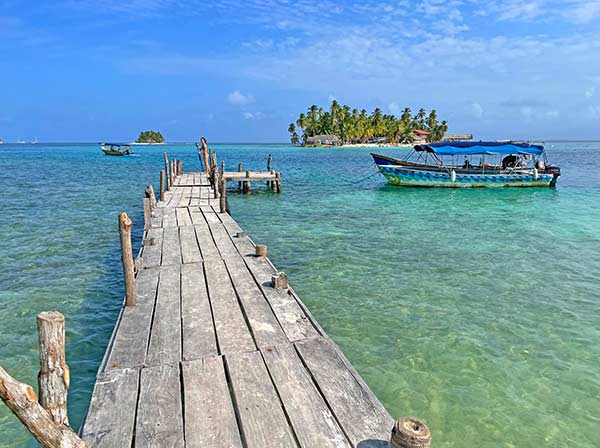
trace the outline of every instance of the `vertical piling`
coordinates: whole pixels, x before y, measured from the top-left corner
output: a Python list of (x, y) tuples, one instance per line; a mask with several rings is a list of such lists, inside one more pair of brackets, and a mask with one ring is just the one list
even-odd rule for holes
[(164, 152), (163, 154), (164, 158), (165, 170), (164, 170), (166, 177), (166, 184), (165, 186), (167, 191), (170, 190), (169, 175), (169, 162), (167, 154), (167, 152)]
[(67, 411), (67, 398), (70, 381), (70, 371), (66, 363), (65, 346), (65, 320), (63, 315), (55, 310), (37, 314), (37, 324), (39, 343), (40, 369), (38, 377), (39, 395), (39, 402), (49, 413), (56, 424), (69, 426)]
[(276, 174), (276, 182), (275, 180), (276, 187), (276, 191), (277, 193), (281, 193), (282, 187), (281, 174), (282, 173), (278, 172)]
[(149, 229), (151, 226), (151, 203), (149, 198), (143, 198), (143, 202), (144, 222), (144, 229)]
[(145, 190), (145, 197), (149, 199), (151, 208), (154, 208), (156, 205), (156, 196), (152, 185), (148, 185)]
[(390, 448), (430, 448), (431, 444), (431, 438), (430, 431), (426, 425), (418, 419), (408, 418), (399, 418), (393, 427), (390, 442)]
[(165, 189), (165, 172), (166, 171), (162, 170), (160, 172), (160, 197), (159, 197), (161, 202), (164, 201)]
[[(246, 180), (242, 183), (244, 184), (243, 187), (244, 194), (248, 194), (250, 190), (250, 181), (248, 180)], [(250, 171), (247, 170), (246, 173), (246, 179), (249, 179), (250, 177)]]
[(124, 212), (119, 215), (119, 226), (122, 255), (122, 260), (125, 284), (125, 291), (126, 305), (131, 306), (136, 304), (136, 290), (134, 272), (134, 265), (131, 238), (131, 228), (132, 222), (126, 213)]
[[(268, 172), (272, 171), (271, 170), (272, 153), (268, 155), (267, 163), (267, 167), (266, 167)], [(271, 186), (271, 182), (269, 179), (266, 183), (267, 188)]]
[[(238, 165), (238, 172), (242, 172), (243, 166), (242, 162), (241, 164), (240, 162)], [(240, 180), (238, 183), (238, 191), (241, 191), (242, 189), (242, 183)]]
[(178, 160), (177, 163), (177, 173), (179, 176), (182, 175), (182, 160)]
[(226, 188), (227, 188), (225, 176), (222, 173), (220, 182), (221, 184), (220, 207), (220, 212), (222, 213), (226, 213), (227, 211), (227, 195)]

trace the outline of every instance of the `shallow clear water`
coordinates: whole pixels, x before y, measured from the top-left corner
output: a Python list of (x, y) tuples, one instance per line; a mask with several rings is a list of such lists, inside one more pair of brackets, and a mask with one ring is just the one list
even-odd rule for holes
[[(600, 143), (556, 143), (547, 145), (550, 159), (563, 167), (558, 189), (455, 190), (389, 188), (379, 175), (365, 179), (374, 169), (366, 149), (303, 149), (264, 145), (215, 145), (219, 155), (235, 170), (238, 162), (255, 169), (263, 168), (268, 153), (273, 153), (273, 168), (283, 171), (283, 194), (255, 191), (249, 196), (229, 194), (232, 214), (257, 242), (265, 243), (275, 264), (289, 273), (291, 283), (328, 333), (340, 346), (393, 416), (417, 416), (429, 423), (436, 447), (596, 447), (600, 438), (600, 164)], [(0, 250), (0, 364), (20, 380), (35, 384), (38, 366), (35, 315), (42, 310), (57, 309), (67, 316), (67, 354), (72, 376), (69, 409), (72, 425), (78, 426), (84, 416), (96, 372), (120, 306), (122, 289), (116, 214), (125, 209), (135, 221), (134, 243), (139, 243), (142, 219), (141, 200), (146, 183), (153, 180), (156, 190), (163, 149), (183, 160), (185, 171), (198, 167), (193, 146), (139, 147), (134, 158), (103, 157), (97, 145), (38, 145), (30, 146), (0, 146), (2, 204)], [(0, 406), (0, 447), (34, 445), (15, 417)], [(397, 155), (403, 150), (381, 149), (383, 154)]]

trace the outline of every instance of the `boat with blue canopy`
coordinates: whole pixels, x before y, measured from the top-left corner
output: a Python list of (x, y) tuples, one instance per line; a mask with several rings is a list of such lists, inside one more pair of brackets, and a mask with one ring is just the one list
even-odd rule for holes
[(105, 155), (117, 156), (121, 156), (133, 154), (131, 149), (130, 144), (124, 143), (101, 143), (101, 148)]
[(390, 184), (396, 186), (464, 188), (491, 187), (555, 187), (560, 174), (560, 167), (548, 163), (543, 145), (525, 142), (503, 141), (480, 142), (465, 141), (461, 142), (445, 142), (415, 145), (404, 160), (371, 153), (379, 170)]

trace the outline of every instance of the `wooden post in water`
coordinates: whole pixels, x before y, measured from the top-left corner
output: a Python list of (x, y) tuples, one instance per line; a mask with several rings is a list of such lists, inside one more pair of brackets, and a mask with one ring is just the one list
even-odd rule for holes
[(149, 229), (151, 226), (151, 216), (152, 212), (151, 203), (149, 198), (143, 198), (144, 223), (144, 229)]
[(217, 169), (214, 165), (211, 169), (211, 182), (213, 187), (214, 193), (214, 197), (216, 200), (219, 196), (219, 187), (217, 184)]
[(148, 185), (145, 190), (145, 197), (149, 199), (151, 208), (154, 208), (156, 205), (156, 196), (152, 185)]
[[(249, 180), (245, 180), (243, 183), (243, 190), (244, 194), (248, 194), (250, 190), (250, 182)], [(246, 178), (249, 179), (250, 177), (250, 171), (247, 170), (246, 173)]]
[(67, 411), (67, 397), (70, 380), (70, 371), (66, 363), (65, 346), (65, 320), (63, 315), (56, 311), (38, 313), (37, 320), (38, 335), (39, 341), (40, 369), (38, 376), (39, 403), (49, 412), (54, 422), (61, 425), (69, 426)]
[(32, 387), (16, 380), (12, 377), (0, 366), (0, 398), (12, 412), (13, 412), (40, 444), (44, 448), (86, 448), (86, 445), (69, 426), (57, 424), (53, 419), (52, 415), (37, 401), (37, 397)]
[(160, 197), (159, 197), (161, 202), (164, 201), (165, 189), (165, 172), (166, 171), (162, 170), (160, 172)]
[(136, 289), (134, 273), (134, 265), (131, 240), (131, 228), (132, 222), (126, 213), (124, 212), (119, 215), (119, 226), (122, 255), (122, 260), (125, 284), (126, 306), (132, 306), (136, 304)]
[[(269, 154), (267, 161), (267, 171), (270, 172), (271, 170), (271, 168), (272, 154)], [(271, 181), (267, 181), (266, 186), (267, 184), (267, 188), (270, 187), (271, 183)]]
[(390, 448), (430, 448), (431, 444), (431, 438), (430, 431), (426, 425), (420, 420), (411, 418), (399, 418), (393, 427), (390, 442)]
[(165, 152), (163, 153), (164, 159), (166, 180), (166, 189), (167, 191), (170, 190), (169, 175), (169, 163), (168, 159), (167, 152)]
[[(242, 162), (241, 164), (240, 162), (238, 165), (238, 172), (242, 172), (243, 166)], [(242, 187), (242, 183), (240, 180), (238, 183), (238, 191), (241, 191)]]
[(267, 246), (265, 245), (256, 245), (255, 250), (255, 255), (258, 257), (265, 257), (267, 254)]
[(276, 185), (276, 191), (277, 193), (281, 193), (282, 187), (281, 182), (281, 173), (279, 172), (276, 173), (276, 178), (277, 180), (275, 181)]
[(221, 179), (221, 186), (220, 207), (220, 212), (222, 213), (226, 213), (227, 211), (227, 196), (226, 187), (227, 189), (226, 180), (224, 174), (222, 174)]
[(178, 175), (182, 175), (182, 160), (178, 160), (177, 163), (177, 173)]
[(223, 195), (223, 181), (225, 177), (225, 164), (224, 159), (221, 163), (220, 178), (219, 184), (220, 190), (220, 194)]

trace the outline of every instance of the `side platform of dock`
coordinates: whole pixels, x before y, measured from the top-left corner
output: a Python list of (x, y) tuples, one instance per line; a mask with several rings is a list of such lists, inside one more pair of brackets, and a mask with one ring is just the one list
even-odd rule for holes
[(267, 256), (258, 256), (255, 244), (228, 213), (222, 213), (207, 175), (200, 173), (182, 173), (151, 211), (144, 233), (143, 243), (137, 262), (135, 306), (123, 306), (98, 374), (88, 412), (79, 434), (89, 447), (305, 447), (388, 447), (394, 421), (363, 380), (319, 325), (293, 290), (272, 278), (279, 274)]

